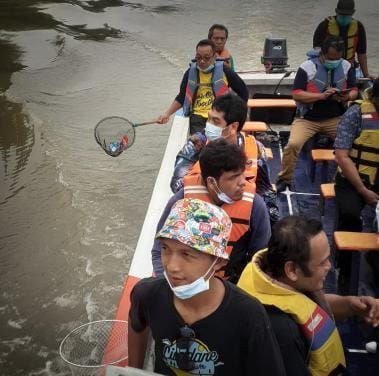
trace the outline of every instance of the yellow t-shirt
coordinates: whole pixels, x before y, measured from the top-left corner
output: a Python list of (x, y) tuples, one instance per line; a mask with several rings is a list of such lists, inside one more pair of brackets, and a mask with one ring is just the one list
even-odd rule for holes
[[(195, 100), (193, 104), (193, 113), (201, 116), (205, 118), (208, 118), (208, 113), (215, 98), (213, 92), (211, 82), (212, 74), (213, 72), (206, 73), (199, 71), (199, 82)], [(224, 73), (223, 78), (226, 85), (228, 85), (228, 83)]]

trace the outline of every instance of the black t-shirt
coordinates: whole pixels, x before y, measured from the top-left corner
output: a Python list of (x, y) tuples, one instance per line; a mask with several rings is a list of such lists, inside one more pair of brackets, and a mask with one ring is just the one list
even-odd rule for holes
[[(319, 24), (314, 33), (313, 40), (313, 47), (321, 47), (325, 39), (328, 35), (328, 24), (329, 22), (327, 18)], [(366, 54), (367, 45), (365, 28), (362, 23), (358, 20), (358, 41), (356, 53), (361, 54)], [(341, 38), (347, 43), (347, 36), (348, 26), (343, 27), (339, 26), (340, 34)], [(345, 52), (343, 57), (345, 58)]]
[[(164, 278), (148, 278), (140, 281), (134, 288), (131, 295), (131, 307), (129, 315), (130, 324), (135, 331), (139, 332), (150, 326), (155, 345), (155, 372), (167, 375), (240, 375), (285, 375), (283, 363), (275, 337), (271, 330), (270, 322), (262, 305), (255, 299), (242, 292), (238, 287), (223, 281), (225, 288), (225, 296), (219, 307), (210, 315), (190, 325), (195, 337), (189, 338), (181, 336), (179, 329), (185, 327), (185, 323), (174, 307), (172, 291)], [(182, 373), (185, 366), (193, 370), (186, 373)]]
[(271, 324), (280, 348), (287, 375), (292, 376), (306, 376), (310, 375), (307, 365), (307, 358), (309, 347), (298, 326), (291, 316), (285, 313), (279, 309), (273, 306), (266, 305), (265, 308), (268, 314)]

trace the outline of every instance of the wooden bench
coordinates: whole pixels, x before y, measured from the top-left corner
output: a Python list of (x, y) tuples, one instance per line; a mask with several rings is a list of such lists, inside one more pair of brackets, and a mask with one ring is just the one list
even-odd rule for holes
[(268, 127), (266, 123), (265, 122), (255, 121), (246, 121), (242, 129), (242, 131), (247, 133), (262, 132), (266, 132), (268, 129)]
[(324, 215), (324, 211), (325, 199), (330, 199), (335, 197), (335, 183), (325, 183), (320, 185), (320, 209), (322, 217)]
[(336, 248), (340, 251), (353, 251), (351, 262), (350, 287), (350, 294), (354, 295), (358, 294), (359, 277), (360, 263), (360, 253), (355, 251), (379, 251), (379, 234), (375, 233), (350, 232), (342, 231), (335, 231), (334, 234), (334, 241)]
[(248, 102), (248, 107), (251, 108), (271, 108), (269, 107), (276, 108), (296, 108), (296, 102), (292, 99), (249, 99)]
[(332, 149), (312, 149), (311, 151), (311, 155), (312, 161), (310, 175), (312, 183), (313, 182), (315, 178), (316, 163), (318, 162), (322, 162), (324, 164), (335, 160), (334, 150)]

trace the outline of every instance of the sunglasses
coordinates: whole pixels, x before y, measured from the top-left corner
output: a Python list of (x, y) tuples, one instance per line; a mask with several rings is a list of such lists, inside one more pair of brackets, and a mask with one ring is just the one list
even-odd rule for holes
[(177, 351), (175, 355), (175, 359), (179, 368), (184, 371), (190, 371), (194, 369), (196, 365), (194, 361), (190, 360), (190, 355), (189, 350), (194, 338), (195, 338), (195, 334), (194, 330), (187, 325), (180, 328), (180, 334), (176, 341)]

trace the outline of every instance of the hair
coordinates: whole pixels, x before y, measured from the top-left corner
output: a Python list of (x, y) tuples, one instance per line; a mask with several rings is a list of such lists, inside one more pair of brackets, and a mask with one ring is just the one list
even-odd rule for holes
[(216, 47), (215, 46), (214, 42), (208, 39), (203, 39), (199, 41), (196, 46), (196, 51), (198, 47), (209, 46), (212, 48), (213, 52), (214, 52)]
[(227, 93), (216, 98), (212, 104), (212, 109), (224, 113), (224, 119), (228, 125), (234, 122), (238, 122), (239, 123), (237, 131), (241, 130), (246, 120), (247, 116), (247, 110), (248, 110), (246, 102), (237, 95), (233, 93)]
[(213, 24), (210, 28), (208, 32), (208, 39), (211, 39), (213, 35), (213, 33), (215, 29), (219, 29), (225, 31), (226, 35), (226, 40), (228, 37), (228, 30), (224, 25), (220, 24)]
[(200, 154), (199, 160), (202, 178), (205, 183), (208, 177), (212, 177), (218, 180), (224, 172), (237, 171), (245, 169), (246, 159), (245, 153), (240, 147), (235, 144), (227, 142), (225, 139), (221, 138), (210, 142), (204, 147)]
[(321, 49), (321, 51), (324, 55), (328, 53), (329, 48), (333, 48), (338, 52), (343, 52), (344, 50), (344, 42), (342, 38), (338, 36), (329, 36), (327, 37), (326, 37), (322, 44)]
[(268, 246), (268, 251), (266, 257), (266, 264), (264, 267), (273, 278), (285, 277), (284, 267), (287, 261), (291, 261), (300, 267), (305, 276), (311, 275), (308, 265), (310, 254), (310, 239), (317, 235), (323, 230), (321, 222), (314, 219), (308, 219), (298, 216), (289, 216), (277, 222), (274, 226)]

